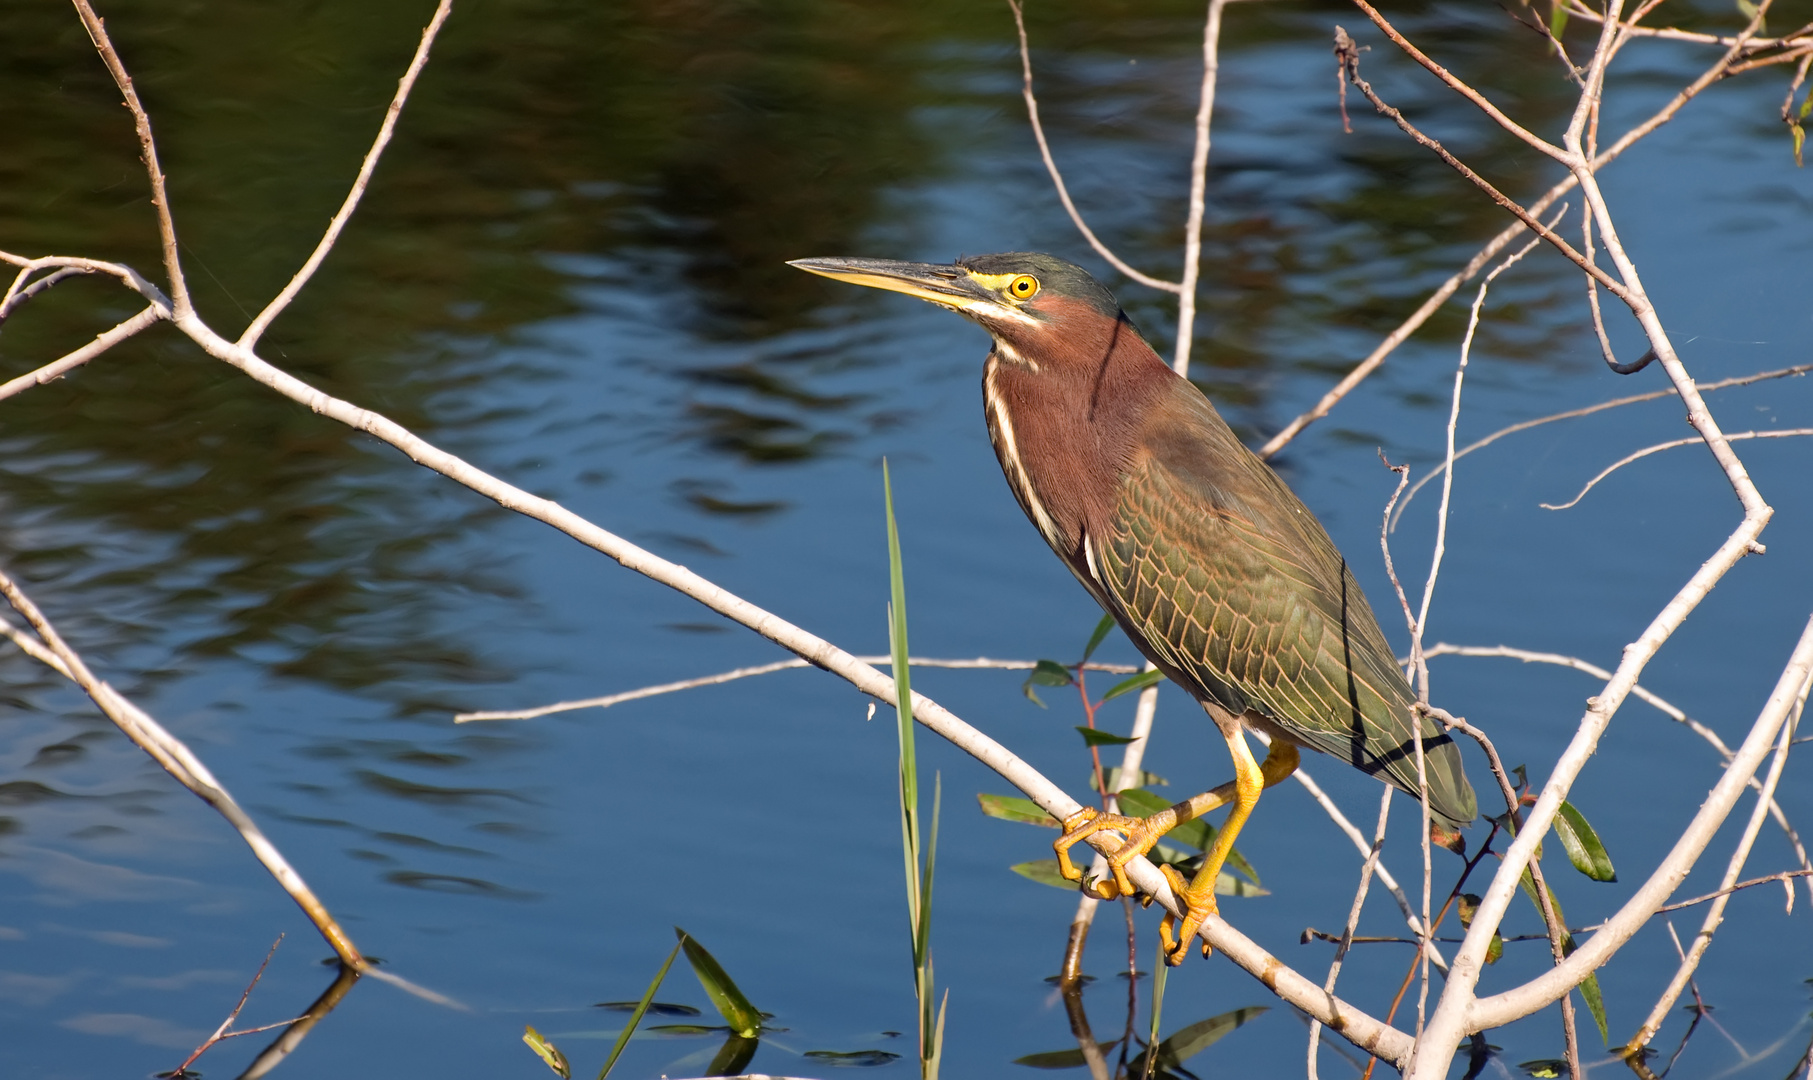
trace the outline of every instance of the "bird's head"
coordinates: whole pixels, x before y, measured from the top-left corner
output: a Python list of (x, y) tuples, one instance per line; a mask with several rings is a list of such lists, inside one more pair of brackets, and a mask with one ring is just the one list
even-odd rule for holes
[(1112, 338), (1126, 321), (1113, 295), (1083, 269), (1063, 259), (1042, 253), (1016, 252), (964, 257), (949, 265), (846, 257), (809, 258), (791, 261), (792, 266), (833, 279), (908, 294), (961, 314), (985, 328), (1009, 359), (1025, 362), (1035, 369), (1085, 352), (1100, 357), (1098, 343)]

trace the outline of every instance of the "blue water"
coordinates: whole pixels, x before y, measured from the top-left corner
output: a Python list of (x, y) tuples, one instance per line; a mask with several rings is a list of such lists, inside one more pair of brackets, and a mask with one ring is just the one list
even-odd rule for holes
[[(6, 404), (5, 560), (98, 669), (184, 738), (263, 825), (365, 950), (463, 1010), (363, 983), (283, 1067), (292, 1075), (539, 1075), (519, 1036), (532, 1023), (591, 1076), (622, 1019), (592, 1004), (637, 998), (682, 926), (711, 949), (773, 1025), (750, 1069), (819, 1076), (809, 1050), (913, 1052), (892, 717), (831, 676), (803, 670), (533, 721), (454, 726), (451, 714), (605, 694), (782, 658), (777, 648), (685, 599), (265, 393), (168, 335)], [(502, 6), (460, 11), (368, 205), (319, 287), (268, 339), (271, 358), (858, 654), (887, 649), (880, 460), (894, 472), (915, 654), (1073, 659), (1099, 614), (1008, 496), (980, 422), (981, 331), (932, 307), (772, 269), (791, 256), (1053, 250), (1101, 272), (1156, 345), (1171, 347), (1171, 306), (1103, 269), (1063, 217), (1025, 129), (1006, 13), (965, 7), (859, 18), (829, 5), (682, 20), (667, 11), (606, 17)], [(173, 1067), (225, 1017), (275, 936), (287, 935), (242, 1017), (248, 1025), (288, 1018), (330, 982), (325, 946), (220, 820), (28, 659), (6, 655), (0, 815), (0, 1060), (34, 1077), (140, 1076)], [(1496, 211), (1350, 95), (1355, 135), (1339, 133), (1326, 37), (1349, 9), (1240, 6), (1229, 11), (1194, 377), (1255, 444), (1304, 408), (1503, 222)], [(1740, 519), (1730, 490), (1702, 448), (1672, 450), (1622, 469), (1569, 511), (1546, 511), (1623, 453), (1691, 433), (1667, 399), (1515, 434), (1461, 462), (1429, 640), (1564, 652), (1607, 667)], [(1813, 193), (1774, 118), (1786, 76), (1774, 69), (1717, 86), (1604, 174), (1621, 232), (1685, 361), (1701, 382), (1807, 362)], [(204, 312), (225, 330), (274, 286), (332, 202), (400, 59), (362, 47), (380, 33), (340, 10), (269, 76), (234, 70), (255, 107), (229, 108), (220, 57), (156, 49), (201, 16), (120, 13), (148, 72), (167, 64), (172, 173), (203, 176), (176, 203), (196, 224)], [(1139, 267), (1175, 272), (1194, 101), (1196, 12), (1034, 12), (1036, 55), (1053, 144), (1096, 228)], [(980, 816), (973, 797), (1007, 785), (922, 730), (919, 762), (945, 789), (933, 936), (938, 985), (950, 988), (946, 1076), (1001, 1076), (1017, 1056), (1075, 1046), (1052, 987), (1075, 898), (1006, 870), (1048, 855), (1049, 834)], [(1803, 439), (1736, 444), (1776, 515), (1763, 539), (1648, 668), (1643, 683), (1737, 744), (1813, 606), (1813, 512)], [(1335, 412), (1292, 444), (1278, 464), (1348, 555), (1395, 645), (1407, 642), (1378, 555), (1379, 515), (1395, 481), (1377, 453), (1422, 473), (1438, 460), (1469, 287)], [(1658, 368), (1620, 378), (1598, 362), (1576, 275), (1540, 250), (1494, 285), (1469, 372), (1459, 437), (1667, 384)], [(1635, 699), (1623, 707), (1571, 798), (1603, 837), (1621, 881), (1587, 882), (1550, 843), (1545, 864), (1576, 927), (1602, 919), (1642, 880), (1719, 775), (1717, 756), (1692, 733)], [(1676, 1075), (1781, 1076), (1806, 1049), (1809, 898), (1771, 885), (1736, 897), (1696, 982), (1724, 1033), (1702, 1024)], [(1298, 787), (1268, 793), (1240, 842), (1272, 895), (1223, 904), (1241, 930), (1319, 981), (1331, 947), (1296, 943), (1305, 926), (1339, 931), (1360, 858)], [(1504, 659), (1434, 660), (1435, 701), (1481, 725), (1540, 784), (1598, 684), (1580, 673)], [(1078, 794), (1087, 789), (1074, 700), (1055, 690), (1036, 708), (1013, 673), (924, 670), (914, 684)], [(1219, 957), (1172, 973), (1164, 1029), (1254, 1004), (1270, 1010), (1186, 1064), (1197, 1075), (1301, 1073), (1306, 1023)], [(1444, 5), (1408, 23), (1552, 132), (1571, 99), (1558, 65), (1499, 14)], [(1374, 85), (1520, 195), (1542, 190), (1556, 174), (1363, 33)], [(96, 128), (31, 161), (34, 169), (107, 145), (131, 194), (94, 194), (62, 234), (10, 199), (5, 220), (49, 247), (152, 261), (124, 130)], [(18, 81), (111, 119), (74, 25), (17, 18), (1, 49), (46, 61)], [(1147, 763), (1178, 797), (1226, 779), (1224, 750), (1179, 691), (1165, 689)], [(1615, 1043), (1636, 1028), (1675, 966), (1660, 919), (1599, 972)], [(1710, 58), (1685, 46), (1638, 44), (1619, 62), (1603, 130), (1644, 116)], [(1813, 426), (1813, 389), (1796, 377), (1710, 395), (1727, 431)], [(1122, 915), (1104, 907), (1087, 958), (1091, 1020), (1104, 1041), (1125, 1024)], [(1410, 961), (1403, 945), (1368, 945), (1349, 958), (1339, 992), (1381, 1014)], [(698, 1076), (718, 1048), (712, 1037), (638, 1037), (617, 1075)], [(1552, 1010), (1488, 1036), (1502, 1051), (1487, 1076), (1561, 1053)], [(1425, 578), (1439, 485), (1414, 501), (1392, 543), (1407, 587)], [(1335, 762), (1305, 765), (1366, 831), (1379, 789)], [(0, 340), (8, 377), (56, 353), (28, 308)], [(1418, 878), (1411, 805), (1398, 799), (1386, 862), (1408, 887)], [(1751, 805), (1747, 797), (1679, 896), (1711, 890)], [(1514, 943), (1483, 985), (1499, 990), (1541, 970), (1543, 946)], [(312, 162), (294, 206), (259, 171), (286, 153)], [(253, 121), (280, 99), (332, 135), (289, 137)], [(1766, 823), (1745, 876), (1793, 867), (1781, 830)], [(269, 1036), (228, 1041), (196, 1068), (234, 1076)], [(201, 160), (253, 132), (283, 149), (226, 168)], [(1795, 823), (1813, 822), (1813, 802), (1791, 761), (1777, 798)], [(86, 285), (44, 310), (65, 328), (111, 293)], [(554, 93), (531, 67), (576, 74), (595, 56), (621, 66)], [(1400, 933), (1395, 904), (1375, 888), (1361, 933)], [(713, 1011), (677, 964), (659, 998)], [(354, 78), (286, 95), (280, 81), (317, 69)], [(1467, 752), (1483, 808), (1496, 808), (1481, 759)], [(1149, 968), (1156, 915), (1139, 914), (1140, 957)], [(1613, 313), (1613, 340), (1634, 356), (1635, 324)], [(1677, 1011), (1655, 1044), (1670, 1053), (1689, 1019)], [(416, 15), (382, 27), (400, 57)], [(1321, 1075), (1354, 1074), (1337, 1039)], [(1101, 723), (1124, 732), (1132, 705), (1115, 701)], [(283, 243), (232, 233), (255, 216)], [(1457, 863), (1438, 852), (1435, 887), (1445, 892)], [(1540, 926), (1520, 900), (1506, 932)], [(1685, 942), (1699, 908), (1672, 916)], [(1583, 1012), (1582, 1048), (1604, 1057)], [(1101, 656), (1135, 659), (1117, 635)]]

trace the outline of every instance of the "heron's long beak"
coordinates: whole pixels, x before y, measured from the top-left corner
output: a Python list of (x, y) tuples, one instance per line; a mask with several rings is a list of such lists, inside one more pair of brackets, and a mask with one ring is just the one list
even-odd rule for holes
[(903, 293), (957, 311), (963, 311), (979, 303), (1000, 306), (1000, 299), (974, 279), (968, 270), (956, 265), (845, 257), (825, 257), (793, 260), (788, 264), (803, 270), (837, 280)]

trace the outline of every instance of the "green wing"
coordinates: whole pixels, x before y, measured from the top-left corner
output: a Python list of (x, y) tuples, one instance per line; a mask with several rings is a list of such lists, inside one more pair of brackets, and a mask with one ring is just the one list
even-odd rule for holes
[[(1143, 442), (1146, 451), (1123, 479), (1118, 505), (1095, 553), (1100, 581), (1129, 632), (1170, 677), (1236, 715), (1253, 708), (1304, 743), (1414, 794), (1417, 772), (1409, 708), (1415, 700), (1354, 577), (1320, 524), (1272, 470), (1243, 446), (1195, 389), (1182, 383), (1168, 408), (1155, 411)], [(1432, 810), (1453, 827), (1473, 820), (1477, 807), (1456, 747), (1432, 720), (1421, 726)]]

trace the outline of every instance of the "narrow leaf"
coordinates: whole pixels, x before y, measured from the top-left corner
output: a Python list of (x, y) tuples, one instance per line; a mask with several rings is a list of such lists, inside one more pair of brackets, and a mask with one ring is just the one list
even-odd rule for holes
[(677, 926), (676, 931), (690, 963), (702, 986), (733, 1032), (746, 1038), (755, 1038), (762, 1027), (761, 1016), (737, 987), (722, 967), (706, 949)]
[(1124, 745), (1137, 741), (1132, 738), (1084, 726), (1077, 726), (1076, 730), (1081, 733), (1086, 746), (1093, 747), (1107, 745)]
[(733, 1076), (741, 1074), (754, 1056), (760, 1044), (759, 1039), (745, 1037), (732, 1032), (714, 1057), (705, 1072), (706, 1076)]
[(1084, 651), (1081, 663), (1087, 663), (1095, 650), (1115, 627), (1115, 621), (1111, 615), (1104, 614), (1094, 629)]
[(686, 939), (685, 935), (681, 932), (681, 942), (674, 947), (651, 982), (629, 1018), (614, 1044), (610, 1054), (599, 1074), (598, 1080), (604, 1080), (609, 1074), (638, 1026)]
[[(1031, 1054), (1014, 1059), (1013, 1064), (1043, 1069), (1059, 1069), (1080, 1068), (1087, 1064), (1081, 1047), (1074, 1047), (1069, 1049)], [(1119, 1044), (1118, 1040), (1097, 1044), (1098, 1050), (1105, 1054)]]
[(1128, 1071), (1138, 1071), (1144, 1080), (1150, 1080), (1156, 1067), (1157, 1055), (1150, 1052), (1150, 1048), (1159, 1044), (1162, 1009), (1167, 983), (1169, 965), (1162, 937), (1158, 945), (1158, 953), (1154, 966), (1154, 980), (1150, 1008), (1150, 1020), (1147, 1039), (1147, 1051), (1141, 1055), (1144, 1059), (1144, 1069)]
[(1133, 675), (1116, 684), (1103, 695), (1104, 702), (1129, 693), (1139, 692), (1162, 681), (1165, 677), (1161, 671), (1153, 670)]
[(1609, 1029), (1601, 991), (1595, 973), (1589, 975), (1580, 983), (1578, 988), (1594, 1020), (1604, 1042), (1609, 1046)]
[[(1122, 780), (1122, 771), (1120, 767), (1114, 766), (1106, 769), (1106, 781), (1110, 791), (1118, 792), (1125, 788), (1129, 789), (1153, 786), (1169, 786), (1168, 780), (1156, 774), (1146, 771), (1137, 771), (1129, 775), (1125, 784)], [(1091, 790), (1098, 790), (1095, 775), (1091, 770), (1088, 779)]]
[(1560, 0), (1556, 0), (1552, 7), (1550, 22), (1550, 32), (1558, 40), (1562, 38), (1569, 18), (1568, 11)]
[(1184, 1061), (1212, 1045), (1236, 1029), (1267, 1011), (1267, 1006), (1250, 1006), (1234, 1010), (1190, 1025), (1178, 1031), (1149, 1051), (1130, 1067), (1130, 1071), (1142, 1071), (1147, 1067), (1145, 1060), (1149, 1053), (1155, 1060), (1158, 1068), (1168, 1070), (1179, 1068)]
[(1054, 661), (1047, 659), (1039, 659), (1029, 675), (1027, 682), (1043, 686), (1061, 687), (1073, 685), (1075, 680), (1070, 670)]
[(570, 1080), (570, 1066), (564, 1054), (534, 1028), (526, 1025), (523, 1040), (562, 1080)]
[(1057, 859), (1044, 859), (1014, 865), (1009, 869), (1033, 881), (1069, 891), (1076, 891), (1078, 883), (1065, 879), (1059, 871)]
[(1615, 882), (1617, 877), (1609, 856), (1596, 833), (1579, 810), (1564, 799), (1554, 820), (1554, 829), (1574, 867), (1592, 880), (1604, 882)]
[(1171, 801), (1151, 792), (1135, 788), (1117, 793), (1122, 812), (1128, 816), (1147, 817), (1160, 812), (1172, 805)]
[(1004, 820), (1056, 828), (1061, 824), (1031, 800), (1017, 797), (989, 794), (978, 794), (980, 809), (986, 815)]
[(899, 1059), (901, 1055), (879, 1050), (867, 1050), (847, 1052), (815, 1050), (805, 1052), (802, 1056), (826, 1066), (837, 1067), (867, 1067), (887, 1065)]

